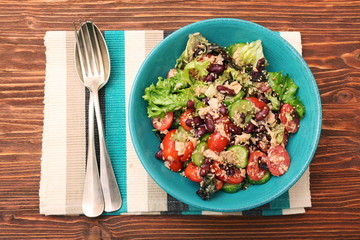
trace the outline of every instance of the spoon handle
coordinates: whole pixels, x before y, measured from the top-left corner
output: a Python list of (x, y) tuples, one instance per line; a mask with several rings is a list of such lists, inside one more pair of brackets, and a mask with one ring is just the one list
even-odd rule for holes
[(99, 136), (100, 154), (100, 178), (105, 204), (105, 212), (111, 212), (120, 209), (122, 204), (122, 200), (119, 188), (117, 183), (108, 152), (104, 135), (104, 131), (100, 108), (98, 92), (94, 92), (94, 100), (96, 117), (98, 129)]
[(103, 212), (104, 208), (104, 200), (103, 196), (100, 182), (98, 169), (96, 155), (94, 137), (94, 103), (92, 94), (90, 93), (89, 105), (88, 128), (88, 142), (87, 161), (87, 165), (84, 188), (82, 207), (83, 212), (86, 216), (91, 217), (97, 217)]

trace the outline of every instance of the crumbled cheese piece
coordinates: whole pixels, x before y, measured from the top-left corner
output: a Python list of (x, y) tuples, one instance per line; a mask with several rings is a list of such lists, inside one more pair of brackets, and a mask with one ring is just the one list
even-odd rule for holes
[(230, 137), (228, 133), (227, 135), (226, 128), (226, 124), (222, 121), (218, 123), (215, 126), (215, 131), (219, 132), (221, 135), (222, 136), (227, 138), (230, 139)]
[(185, 153), (186, 147), (186, 142), (181, 142), (175, 141), (175, 148), (178, 153), (179, 156), (183, 155)]
[(229, 85), (228, 83), (223, 86), (225, 86), (230, 89), (234, 90), (236, 94), (242, 89), (242, 85), (238, 82), (236, 81), (231, 82)]
[(253, 123), (257, 128), (259, 126), (258, 122), (257, 122), (253, 119), (250, 120), (252, 124)]
[(271, 130), (266, 124), (265, 127), (267, 131), (267, 132), (270, 136), (271, 138), (270, 143), (273, 148), (275, 146), (278, 145), (276, 141), (276, 133), (272, 131)]
[(201, 94), (205, 94), (206, 90), (207, 92), (208, 87), (207, 86), (203, 86), (201, 87), (195, 87), (194, 90), (195, 96), (200, 96)]
[(175, 69), (170, 69), (167, 75), (167, 78), (173, 77), (177, 75), (177, 69), (173, 68)]
[(209, 105), (212, 110), (217, 111), (218, 111), (219, 107), (219, 100), (216, 98), (211, 98), (208, 102)]
[(235, 138), (235, 145), (248, 144), (249, 144), (249, 139), (251, 138), (251, 134), (243, 133), (240, 135), (236, 135)]
[(234, 151), (224, 151), (220, 152), (220, 161), (224, 163), (235, 164), (236, 164), (237, 160), (237, 159), (236, 155)]
[(241, 168), (240, 170), (241, 174), (241, 176), (245, 178), (246, 176), (246, 169)]
[(215, 152), (210, 149), (206, 149), (203, 153), (204, 153), (204, 156), (211, 159), (216, 160), (216, 161), (220, 159), (219, 155)]
[(170, 131), (166, 130), (162, 130), (164, 131), (160, 131), (160, 133), (165, 135)]
[(208, 114), (211, 110), (212, 109), (208, 106), (201, 108), (198, 109), (198, 113), (201, 118), (204, 119), (207, 112)]
[(270, 126), (274, 126), (276, 123), (275, 114), (271, 111), (269, 111), (269, 112), (265, 118), (265, 119)]

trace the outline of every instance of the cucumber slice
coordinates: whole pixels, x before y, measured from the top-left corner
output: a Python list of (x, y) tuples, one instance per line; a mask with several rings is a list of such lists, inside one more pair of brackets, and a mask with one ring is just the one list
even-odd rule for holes
[(243, 182), (242, 182), (238, 184), (236, 184), (224, 183), (223, 187), (222, 188), (223, 191), (227, 193), (234, 193), (239, 191), (239, 189), (240, 191), (243, 185)]
[(229, 108), (229, 116), (232, 121), (237, 125), (239, 125), (243, 124), (242, 120), (239, 116), (243, 113), (245, 116), (245, 124), (249, 123), (250, 121), (253, 117), (255, 113), (255, 110), (252, 103), (249, 101), (245, 99), (241, 99), (243, 100), (239, 100), (231, 104)]
[(204, 153), (203, 153), (207, 148), (207, 143), (205, 142), (200, 142), (196, 147), (192, 154), (192, 161), (195, 165), (199, 167), (203, 164), (204, 160)]
[(235, 153), (236, 158), (236, 162), (234, 163), (236, 167), (241, 168), (245, 168), (248, 164), (248, 150), (243, 146), (237, 145), (235, 145), (228, 148), (227, 151), (231, 151)]
[(243, 91), (239, 91), (235, 96), (229, 97), (231, 96), (226, 96), (224, 100), (224, 103), (228, 106), (234, 102), (240, 100), (245, 96), (245, 92)]
[(269, 181), (271, 177), (271, 175), (269, 171), (267, 171), (261, 180), (255, 181), (251, 179), (247, 176), (247, 180), (252, 184), (257, 185), (263, 184)]
[(200, 141), (203, 142), (207, 142), (210, 137), (211, 133), (207, 132), (209, 133), (205, 133), (201, 138), (200, 136)]

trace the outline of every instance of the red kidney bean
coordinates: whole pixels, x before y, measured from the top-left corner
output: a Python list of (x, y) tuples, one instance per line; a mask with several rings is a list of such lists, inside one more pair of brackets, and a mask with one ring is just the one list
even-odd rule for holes
[(206, 113), (205, 116), (205, 124), (208, 131), (212, 133), (212, 131), (213, 133), (215, 129), (215, 125), (212, 115), (210, 113)]
[(242, 133), (242, 129), (234, 124), (235, 123), (231, 123), (228, 125), (228, 129), (231, 133), (240, 135)]
[(261, 151), (266, 153), (269, 148), (269, 144), (266, 142), (259, 140), (261, 141), (258, 141), (257, 145), (258, 147)]
[(210, 165), (205, 165), (207, 164), (203, 165), (201, 169), (200, 170), (200, 176), (203, 177), (207, 175), (210, 170)]
[(187, 109), (193, 109), (195, 104), (193, 100), (188, 100), (187, 105)]
[(209, 98), (208, 97), (204, 97), (203, 99), (202, 97), (202, 101), (206, 103), (207, 104), (208, 104)]
[(188, 126), (193, 128), (194, 126), (194, 122), (193, 118), (188, 118), (187, 120), (186, 118), (185, 124)]
[(270, 109), (269, 108), (266, 104), (260, 111), (256, 113), (255, 118), (258, 121), (262, 120), (266, 117), (269, 112)]
[(225, 66), (220, 64), (210, 64), (208, 68), (208, 71), (214, 73), (220, 74), (223, 73), (224, 69), (225, 71)]
[(193, 123), (195, 127), (197, 127), (204, 123), (202, 119), (198, 116), (196, 116), (191, 119), (193, 119)]
[(245, 132), (248, 133), (254, 132), (253, 131), (255, 127), (256, 126), (252, 123), (249, 123), (246, 127)]
[(163, 158), (163, 151), (161, 148), (155, 155), (156, 158), (160, 160), (164, 159)]
[(219, 108), (219, 111), (223, 116), (228, 115), (228, 111), (226, 106), (225, 105), (221, 105)]
[(226, 175), (231, 176), (235, 174), (235, 169), (232, 167), (228, 167), (226, 170)]
[(225, 95), (234, 96), (236, 94), (234, 90), (226, 87), (222, 85), (218, 85), (217, 88), (217, 90), (221, 93)]
[(215, 79), (216, 78), (214, 74), (212, 73), (211, 73), (207, 75), (204, 80), (206, 82), (213, 82)]
[(207, 130), (205, 126), (206, 125), (202, 125), (200, 126), (196, 129), (194, 134), (196, 138), (203, 136), (206, 132), (207, 134)]

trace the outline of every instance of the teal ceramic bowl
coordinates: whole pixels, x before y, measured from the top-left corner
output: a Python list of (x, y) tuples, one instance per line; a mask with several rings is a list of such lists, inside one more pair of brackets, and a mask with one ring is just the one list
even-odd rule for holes
[[(185, 203), (204, 210), (227, 212), (241, 211), (251, 209), (269, 202), (282, 194), (297, 182), (309, 165), (316, 150), (320, 135), (322, 114), (320, 97), (316, 82), (309, 68), (304, 60), (294, 48), (277, 33), (259, 25), (251, 22), (235, 19), (220, 18), (201, 21), (186, 26), (174, 32), (156, 46), (143, 63), (136, 76), (131, 92), (129, 103), (129, 124), (132, 141), (138, 156), (145, 169), (158, 185), (175, 198)], [(225, 193), (221, 191), (215, 194), (211, 200), (205, 201), (196, 195), (198, 188), (198, 183), (193, 182), (165, 168), (162, 161), (157, 160), (154, 156), (159, 147), (159, 141), (153, 132), (151, 123), (147, 116), (147, 102), (142, 99), (146, 87), (156, 82), (159, 76), (165, 77), (169, 69), (174, 67), (176, 59), (180, 56), (186, 45), (188, 34), (199, 32), (212, 42), (225, 46), (238, 42), (248, 42), (261, 39), (263, 43), (264, 53), (269, 63), (268, 71), (282, 71), (289, 74), (299, 87), (298, 95), (306, 107), (306, 115), (301, 121), (301, 126), (299, 130), (290, 140), (287, 148), (291, 157), (291, 165), (287, 173), (280, 177), (272, 177), (270, 181), (263, 185), (250, 186), (247, 190), (231, 194)]]

